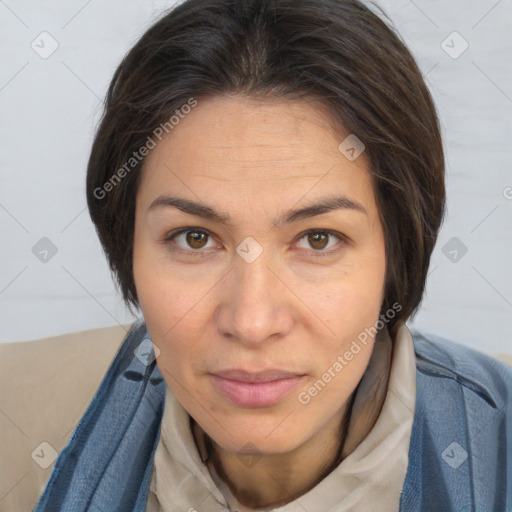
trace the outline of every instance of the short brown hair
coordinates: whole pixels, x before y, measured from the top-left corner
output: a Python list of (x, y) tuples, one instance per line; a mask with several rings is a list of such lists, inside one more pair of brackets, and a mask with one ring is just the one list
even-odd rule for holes
[[(216, 95), (241, 94), (256, 98), (312, 98), (322, 100), (343, 128), (363, 141), (372, 177), (376, 200), (384, 227), (386, 256), (386, 281), (382, 313), (398, 302), (402, 310), (388, 322), (390, 327), (414, 314), (422, 299), (431, 255), (445, 210), (444, 158), (438, 118), (432, 98), (414, 59), (401, 38), (390, 25), (357, 0), (187, 0), (165, 14), (146, 31), (118, 66), (108, 89), (103, 114), (93, 143), (87, 170), (87, 199), (89, 211), (110, 266), (127, 306), (139, 308), (132, 267), (136, 196), (143, 159), (136, 161), (133, 156), (147, 142), (158, 126), (169, 122), (169, 118), (193, 97), (197, 101)], [(132, 169), (125, 165), (131, 159)]]

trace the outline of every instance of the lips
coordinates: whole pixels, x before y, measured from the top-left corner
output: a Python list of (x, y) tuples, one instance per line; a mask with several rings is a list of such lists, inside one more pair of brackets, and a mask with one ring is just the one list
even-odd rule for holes
[(242, 370), (235, 369), (219, 372), (211, 375), (215, 388), (226, 398), (234, 404), (241, 407), (253, 408), (260, 407), (266, 407), (274, 405), (282, 399), (306, 377), (305, 375), (298, 375), (291, 372), (277, 369), (273, 369), (262, 372), (253, 373)]
[(224, 378), (244, 382), (266, 382), (290, 378), (296, 377), (302, 375), (279, 369), (271, 369), (260, 372), (250, 372), (239, 369), (231, 369), (213, 373), (215, 375)]

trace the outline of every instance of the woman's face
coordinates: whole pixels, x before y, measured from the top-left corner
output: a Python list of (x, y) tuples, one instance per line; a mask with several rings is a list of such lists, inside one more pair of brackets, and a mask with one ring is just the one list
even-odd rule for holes
[[(384, 236), (364, 153), (352, 162), (337, 148), (346, 136), (335, 133), (326, 111), (305, 101), (257, 101), (244, 97), (217, 97), (199, 102), (147, 156), (137, 196), (133, 269), (139, 301), (152, 341), (158, 349), (157, 365), (173, 393), (192, 417), (224, 450), (248, 454), (255, 446), (260, 453), (287, 453), (339, 426), (347, 400), (365, 371), (375, 341), (370, 335), (356, 354), (352, 342), (378, 319), (384, 292), (385, 264)], [(241, 383), (214, 375), (231, 368), (255, 373), (276, 368), (297, 377), (268, 376), (272, 383)], [(336, 208), (311, 207), (326, 202)]]

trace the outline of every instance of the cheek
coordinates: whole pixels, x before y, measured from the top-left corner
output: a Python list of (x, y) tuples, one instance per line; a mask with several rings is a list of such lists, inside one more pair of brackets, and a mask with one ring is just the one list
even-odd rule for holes
[[(177, 279), (167, 273), (162, 273), (165, 266), (161, 260), (161, 253), (153, 247), (146, 233), (136, 227), (134, 239), (133, 262), (133, 275), (139, 303), (148, 327), (158, 327), (159, 338), (163, 329), (168, 330), (179, 320), (183, 306), (181, 293), (182, 287), (178, 286)], [(166, 326), (160, 325), (165, 321)]]
[(193, 286), (187, 283), (174, 273), (164, 272), (165, 267), (155, 256), (155, 251), (151, 251), (141, 245), (134, 247), (133, 273), (139, 302), (151, 339), (161, 352), (156, 361), (162, 371), (166, 370), (172, 375), (179, 375), (186, 365), (173, 367), (173, 362), (177, 361), (198, 360), (199, 354), (193, 353), (200, 348), (194, 341), (200, 338), (201, 328), (202, 323), (198, 317), (202, 310), (197, 307), (204, 292), (199, 286)]
[(370, 315), (372, 320), (376, 320), (384, 297), (383, 296), (386, 272), (386, 258), (383, 238), (361, 254), (360, 263), (356, 268), (348, 283), (354, 307), (361, 315), (361, 320), (365, 316)]
[[(176, 288), (168, 277), (160, 276), (159, 267), (154, 260), (154, 252), (149, 251), (136, 235), (134, 240), (133, 269), (134, 280), (140, 307), (143, 314), (148, 331), (154, 344), (160, 351), (157, 361), (159, 366), (165, 361), (171, 361), (168, 354), (175, 351), (166, 340), (170, 338), (172, 333), (180, 318), (181, 300), (180, 295), (176, 293)], [(165, 362), (164, 366), (171, 372), (172, 368)]]
[(346, 268), (342, 275), (338, 275), (328, 283), (319, 288), (309, 286), (303, 292), (303, 296), (309, 297), (308, 301), (321, 318), (325, 320), (336, 332), (341, 329), (342, 333), (348, 333), (354, 329), (376, 321), (382, 304), (385, 279), (385, 258), (383, 252), (382, 255), (373, 255), (369, 258), (360, 258)]

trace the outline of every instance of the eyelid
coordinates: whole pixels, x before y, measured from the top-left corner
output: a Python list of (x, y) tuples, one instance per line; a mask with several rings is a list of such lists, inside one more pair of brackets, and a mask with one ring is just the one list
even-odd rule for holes
[[(333, 248), (326, 250), (317, 250), (299, 249), (300, 252), (307, 252), (315, 256), (327, 256), (339, 251), (341, 249), (336, 246), (341, 244), (343, 246), (351, 244), (351, 240), (344, 234), (333, 230), (320, 228), (310, 228), (300, 233), (293, 239), (299, 241), (308, 234), (320, 233), (324, 233), (339, 239), (339, 243)], [(210, 238), (216, 238), (208, 229), (192, 226), (187, 227), (179, 228), (166, 234), (160, 242), (165, 245), (167, 245), (173, 241), (173, 239), (182, 234), (187, 232), (194, 231), (206, 234)], [(207, 252), (209, 250), (196, 249), (198, 250), (180, 248), (171, 250), (183, 253), (184, 254), (201, 255)]]
[[(210, 231), (206, 229), (198, 227), (192, 226), (187, 226), (189, 227), (179, 228), (166, 234), (160, 242), (167, 247), (175, 238), (182, 234), (193, 231), (203, 233), (207, 235), (208, 237), (213, 239), (214, 237)], [(184, 254), (189, 254), (196, 255), (203, 254), (207, 252), (207, 250), (197, 249), (197, 250), (181, 248), (176, 249), (172, 248), (173, 251), (180, 252)]]
[(302, 252), (306, 252), (313, 255), (315, 257), (329, 256), (340, 251), (342, 247), (346, 246), (351, 244), (351, 240), (347, 236), (342, 233), (330, 229), (322, 228), (310, 228), (298, 234), (295, 238), (298, 242), (305, 236), (309, 234), (322, 233), (327, 234), (338, 239), (339, 243), (327, 250), (320, 250), (316, 251), (313, 249), (298, 249)]

